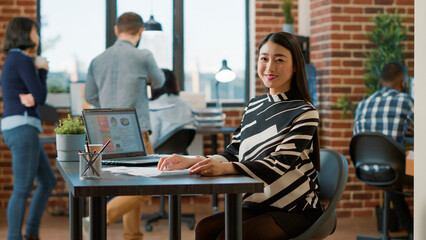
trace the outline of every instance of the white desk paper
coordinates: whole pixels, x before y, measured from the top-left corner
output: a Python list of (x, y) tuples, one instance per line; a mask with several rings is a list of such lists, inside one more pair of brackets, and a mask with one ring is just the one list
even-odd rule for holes
[(121, 166), (117, 167), (111, 167), (101, 169), (104, 171), (108, 171), (112, 173), (126, 174), (135, 176), (154, 177), (164, 177), (169, 176), (184, 175), (188, 175), (189, 173), (189, 169), (178, 170), (168, 171), (161, 171), (159, 170), (155, 167), (130, 167)]

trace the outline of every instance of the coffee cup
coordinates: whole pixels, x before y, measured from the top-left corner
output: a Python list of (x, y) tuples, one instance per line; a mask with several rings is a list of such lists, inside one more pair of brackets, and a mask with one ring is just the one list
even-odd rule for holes
[[(96, 151), (98, 153), (100, 152), (103, 146), (103, 144), (89, 144), (90, 152), (92, 152), (92, 153)], [(89, 149), (87, 149), (87, 145), (85, 145), (85, 148), (86, 152), (89, 152)]]
[(47, 58), (39, 56), (36, 56), (35, 59), (35, 63), (39, 66), (45, 66), (43, 65), (47, 64)]

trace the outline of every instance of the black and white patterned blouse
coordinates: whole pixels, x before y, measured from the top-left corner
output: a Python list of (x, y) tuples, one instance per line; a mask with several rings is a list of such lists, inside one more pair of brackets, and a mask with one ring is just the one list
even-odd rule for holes
[(316, 109), (309, 103), (299, 98), (293, 91), (276, 95), (263, 95), (251, 99), (245, 111), (241, 124), (234, 134), (231, 142), (223, 153), (211, 157), (216, 161), (225, 162), (233, 162), (235, 167), (240, 173), (264, 182), (264, 193), (249, 193), (244, 195), (243, 199), (247, 204), (258, 207), (275, 207), (287, 211), (301, 211), (319, 207), (318, 198), (319, 187), (316, 170), (309, 154), (313, 151), (313, 137), (319, 122), (319, 115)]

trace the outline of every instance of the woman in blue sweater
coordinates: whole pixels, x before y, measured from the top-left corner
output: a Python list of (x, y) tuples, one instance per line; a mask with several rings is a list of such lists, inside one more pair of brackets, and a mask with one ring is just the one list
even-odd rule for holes
[(12, 166), (14, 178), (13, 192), (9, 200), (7, 209), (8, 231), (7, 240), (22, 240), (22, 227), (24, 219), (27, 200), (33, 188), (34, 180), (38, 183), (32, 197), (28, 214), (25, 239), (30, 240), (38, 239), (39, 229), (42, 216), (47, 204), (48, 197), (56, 185), (57, 180), (45, 151), (40, 141), (39, 135), (42, 131), (42, 127), (38, 105), (45, 102), (47, 94), (46, 79), (48, 68), (47, 62), (39, 64), (34, 61), (31, 55), (35, 53), (39, 45), (38, 24), (31, 19), (23, 17), (16, 17), (9, 22), (6, 31), (3, 50), (7, 55), (1, 73), (0, 81), (4, 106), (3, 116), (1, 120), (1, 128), (4, 140), (12, 152)]
[[(241, 174), (260, 180), (264, 182), (264, 191), (260, 193), (248, 193), (243, 196), (242, 225), (242, 233), (243, 239), (281, 240), (295, 237), (302, 233), (323, 213), (318, 199), (319, 185), (316, 171), (319, 167), (319, 148), (317, 131), (319, 120), (319, 114), (312, 104), (306, 80), (304, 60), (297, 40), (292, 34), (282, 32), (268, 34), (260, 43), (258, 50), (257, 74), (269, 91), (266, 95), (258, 96), (250, 100), (239, 127), (233, 135), (232, 141), (222, 154), (206, 157), (189, 158), (177, 155), (161, 159), (158, 166), (160, 170), (190, 168), (190, 173), (205, 176), (215, 176), (233, 174)], [(225, 220), (223, 212), (201, 220), (197, 226), (196, 233), (196, 239), (211, 240), (225, 239)]]

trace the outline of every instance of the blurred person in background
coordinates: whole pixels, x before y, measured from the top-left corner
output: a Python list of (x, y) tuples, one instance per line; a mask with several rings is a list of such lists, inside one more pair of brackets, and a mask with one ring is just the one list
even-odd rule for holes
[[(382, 88), (363, 100), (356, 107), (353, 136), (363, 132), (376, 132), (381, 133), (391, 138), (404, 147), (404, 141), (410, 126), (414, 126), (414, 99), (405, 92), (406, 88), (405, 83), (405, 68), (402, 64), (394, 62), (386, 64), (383, 68), (381, 74), (381, 82)], [(411, 238), (413, 234), (413, 218), (403, 195), (391, 190), (390, 197), (393, 204), (395, 213), (399, 220), (400, 225), (407, 231)], [(382, 168), (378, 164), (376, 168)], [(398, 189), (402, 192), (402, 186)]]
[(48, 61), (37, 61), (34, 56), (39, 45), (38, 25), (34, 20), (24, 17), (16, 17), (9, 22), (6, 31), (3, 50), (7, 56), (3, 65), (0, 79), (4, 108), (3, 116), (1, 122), (1, 128), (4, 140), (12, 152), (13, 186), (13, 191), (8, 203), (7, 211), (8, 229), (7, 240), (22, 240), (22, 228), (25, 215), (27, 200), (33, 188), (34, 180), (38, 184), (32, 196), (29, 208), (24, 239), (29, 240), (38, 240), (41, 219), (47, 204), (48, 199), (57, 182), (57, 180), (46, 153), (40, 141), (39, 135), (42, 131), (41, 115), (37, 107), (45, 102), (47, 95), (46, 78), (48, 70)]
[(152, 96), (149, 103), (150, 111), (150, 117), (152, 128), (150, 138), (151, 142), (155, 149), (158, 143), (162, 141), (168, 134), (183, 126), (194, 127), (193, 122), (192, 110), (188, 102), (179, 96), (179, 89), (177, 80), (173, 72), (167, 69), (163, 69), (166, 79), (164, 87), (152, 90)]
[[(231, 142), (222, 153), (207, 157), (198, 156), (191, 158), (175, 154), (169, 157), (162, 157), (158, 165), (158, 170), (169, 170), (189, 168), (190, 173), (210, 177), (228, 175), (243, 175), (263, 181), (265, 190), (261, 193), (248, 193), (243, 196), (242, 221), (242, 235), (245, 240), (261, 240), (290, 239), (296, 237), (308, 229), (322, 215), (322, 208), (319, 201), (318, 194), (320, 188), (316, 170), (319, 170), (320, 162), (318, 132), (319, 114), (312, 103), (306, 79), (304, 59), (297, 39), (291, 34), (284, 32), (275, 32), (267, 35), (260, 43), (258, 50), (257, 72), (260, 78), (268, 89), (268, 94), (252, 98), (246, 108), (240, 125), (234, 133)], [(220, 240), (225, 239), (225, 216), (224, 211), (202, 219), (196, 227), (196, 240)]]
[[(149, 85), (153, 88), (158, 88), (163, 86), (165, 79), (164, 74), (158, 66), (151, 52), (146, 49), (141, 50), (137, 48), (141, 39), (144, 29), (144, 24), (142, 19), (138, 14), (131, 12), (125, 12), (118, 19), (114, 29), (118, 40), (110, 47), (92, 61), (89, 68), (85, 88), (85, 100), (97, 108), (135, 108), (139, 119), (139, 123), (146, 149), (148, 155), (154, 153), (149, 137), (151, 126), (149, 116), (149, 107), (147, 93), (147, 86)], [(123, 236), (125, 240), (142, 240), (142, 234), (140, 229), (142, 205), (149, 201), (152, 196), (117, 196), (108, 202), (107, 207), (107, 224), (113, 223), (123, 217), (123, 223), (124, 229)], [(87, 218), (85, 218), (84, 225), (84, 230), (88, 230)]]

